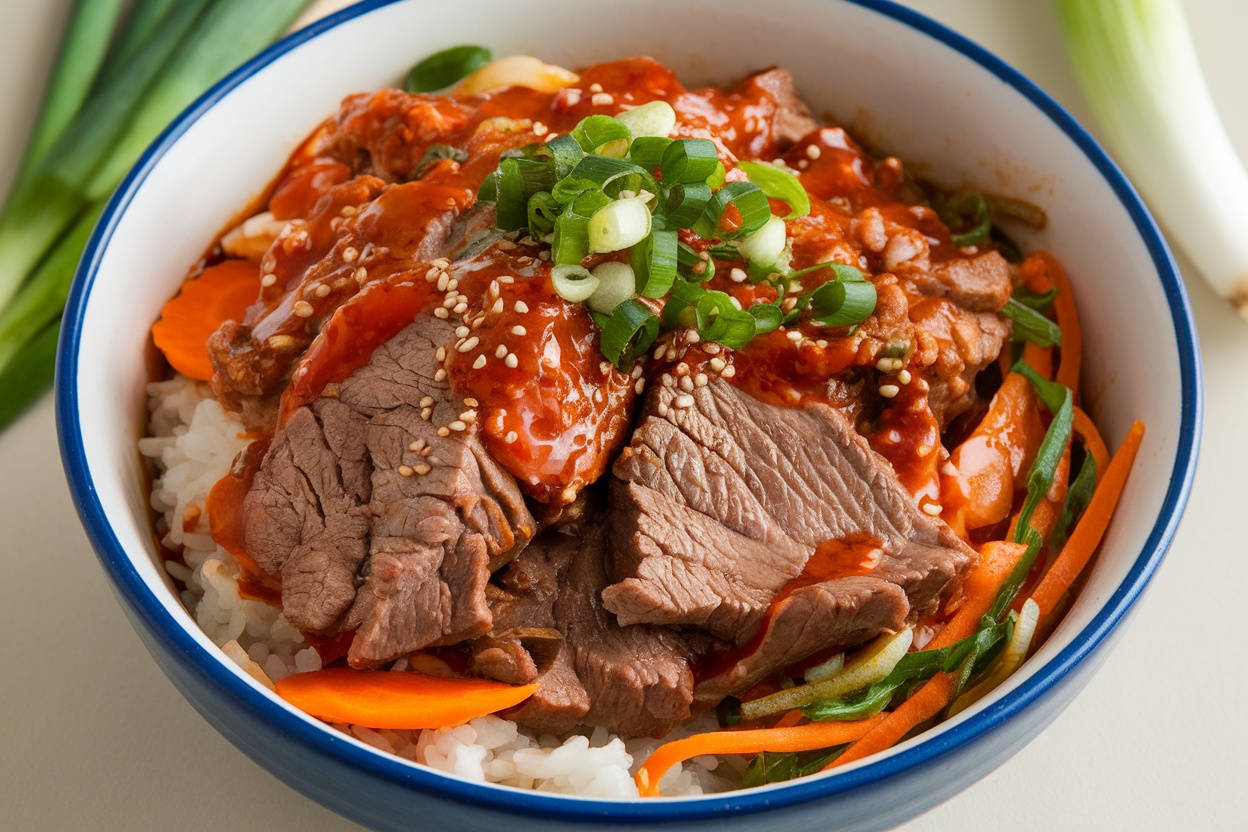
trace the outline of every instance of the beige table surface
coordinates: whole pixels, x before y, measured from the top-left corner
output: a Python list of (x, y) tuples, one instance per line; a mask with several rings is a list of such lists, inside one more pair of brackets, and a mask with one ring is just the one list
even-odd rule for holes
[[(1203, 454), (1186, 517), (1165, 563), (1116, 650), (1076, 702), (1043, 734), (990, 777), (904, 828), (911, 830), (1248, 830), (1248, 661), (1243, 656), (1248, 633), (1245, 465), (1248, 461), (1248, 328), (1183, 263), (1202, 344), (1207, 400)], [(234, 749), (196, 714), (158, 670), (123, 617), (79, 525), (62, 475), (49, 396), (0, 437), (0, 830), (345, 830), (357, 827), (295, 793)], [(1067, 67), (1049, 0), (908, 0), (911, 5), (971, 37), (1023, 71), (1085, 123), (1092, 121)], [(70, 0), (5, 0), (0, 33), (0, 192), (7, 188), (50, 65)], [(1210, 82), (1242, 156), (1248, 159), (1248, 1), (1186, 0)]]

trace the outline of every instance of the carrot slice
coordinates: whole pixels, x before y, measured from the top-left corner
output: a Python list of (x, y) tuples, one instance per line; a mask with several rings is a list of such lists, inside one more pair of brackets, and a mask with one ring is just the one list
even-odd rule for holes
[(1031, 596), (1040, 607), (1040, 627), (1044, 626), (1049, 617), (1088, 563), (1103, 537), (1115, 507), (1121, 495), (1144, 435), (1144, 425), (1137, 420), (1106, 467), (1105, 472), (1081, 518), (1060, 552)]
[(926, 645), (925, 649), (939, 649), (950, 645), (974, 633), (982, 617), (991, 607), (997, 592), (1028, 548), (1023, 544), (1001, 541), (990, 541), (981, 548), (979, 561), (964, 580), (956, 613), (934, 638)]
[(1058, 290), (1053, 302), (1054, 317), (1062, 334), (1062, 342), (1055, 380), (1068, 387), (1078, 396), (1082, 357), (1082, 333), (1070, 283), (1060, 263), (1047, 252), (1039, 251), (1030, 255), (1020, 264), (1019, 268), (1029, 286), (1042, 286), (1046, 281)]
[(326, 721), (350, 723), (372, 728), (415, 729), (449, 727), (464, 724), (472, 719), (517, 705), (538, 690), (538, 684), (515, 686), (478, 679), (434, 677), (412, 672), (374, 672), (340, 668), (290, 675), (276, 683), (277, 694), (297, 708)]
[(1100, 482), (1109, 463), (1109, 453), (1104, 441), (1099, 432), (1091, 420), (1083, 410), (1075, 406), (1072, 428), (1074, 435), (1078, 436), (1082, 442), (1084, 448), (1093, 458), (1096, 464), (1096, 482)]
[(184, 282), (180, 293), (162, 306), (160, 319), (152, 327), (153, 340), (175, 370), (192, 379), (210, 380), (214, 372), (205, 346), (208, 339), (225, 320), (241, 320), (249, 306), (258, 299), (260, 288), (259, 266), (251, 261), (231, 259), (205, 269), (199, 276)]
[(939, 672), (897, 708), (886, 715), (884, 719), (851, 745), (839, 756), (825, 767), (825, 771), (866, 757), (889, 748), (907, 735), (911, 730), (939, 713), (949, 702), (955, 690), (955, 678), (951, 673)]
[(812, 722), (798, 726), (709, 732), (680, 739), (658, 746), (634, 776), (641, 795), (645, 797), (658, 796), (658, 785), (663, 776), (672, 766), (695, 757), (710, 754), (753, 754), (763, 752), (799, 752), (816, 750), (852, 742), (863, 736), (885, 718), (881, 713), (865, 719), (849, 722)]

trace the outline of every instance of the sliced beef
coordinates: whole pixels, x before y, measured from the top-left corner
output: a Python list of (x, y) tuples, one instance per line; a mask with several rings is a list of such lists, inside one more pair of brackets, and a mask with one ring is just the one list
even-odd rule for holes
[(910, 606), (900, 585), (878, 577), (851, 576), (805, 586), (777, 601), (747, 651), (732, 651), (727, 654), (731, 659), (700, 679), (695, 690), (695, 709), (700, 710), (715, 706), (724, 697), (750, 688), (780, 668), (795, 664), (830, 646), (848, 646), (863, 643), (880, 632), (897, 630), (905, 624)]
[(878, 554), (867, 576), (877, 586), (892, 585), (879, 601), (846, 601), (845, 590), (858, 599), (864, 584), (805, 591), (786, 602), (819, 625), (826, 638), (806, 637), (818, 631), (789, 625), (773, 609), (766, 649), (756, 651), (757, 661), (736, 675), (741, 685), (819, 649), (850, 645), (877, 632), (930, 612), (970, 563), (974, 553), (940, 521), (921, 512), (885, 460), (873, 452), (844, 415), (830, 407), (778, 408), (755, 399), (719, 378), (689, 393), (682, 392), (669, 375), (650, 387), (644, 418), (613, 470), (613, 565), (616, 582), (604, 592), (604, 604), (624, 620), (699, 627), (738, 643), (751, 639), (778, 592), (804, 569), (814, 550), (824, 542), (866, 536), (877, 541)]
[(998, 359), (1011, 333), (1010, 321), (997, 313), (990, 311), (972, 312), (946, 298), (928, 297), (915, 302), (910, 308), (910, 318), (914, 328), (915, 346), (913, 363), (924, 368), (924, 377), (930, 388), (928, 396), (930, 409), (943, 429), (950, 421), (973, 406), (975, 399), (974, 381), (979, 372)]
[(999, 312), (1010, 298), (1012, 291), (1009, 263), (997, 251), (990, 251), (976, 256), (942, 261), (935, 263), (922, 279), (914, 277), (918, 289), (925, 294), (948, 298), (970, 312)]
[[(606, 526), (596, 523), (583, 526), (579, 533), (550, 532), (536, 539), (508, 568), (500, 580), (509, 597), (494, 603), (494, 630), (474, 645), (474, 673), (512, 683), (532, 680), (516, 670), (527, 665), (520, 653), (527, 653), (541, 683), (536, 694), (508, 715), (519, 723), (540, 732), (565, 733), (580, 726), (602, 726), (624, 736), (660, 736), (690, 716), (693, 687), (690, 646), (673, 630), (648, 625), (622, 626), (603, 606), (599, 593), (606, 583)], [(563, 636), (557, 644), (539, 637), (551, 628)]]
[(438, 428), (456, 420), (465, 407), (443, 381), (435, 381), (435, 351), (454, 336), (449, 322), (423, 316), (373, 353), (371, 360), (328, 395), (296, 410), (274, 439), (245, 502), (246, 544), (263, 570), (282, 579), (283, 609), (293, 625), (318, 634), (357, 629), (348, 658), (354, 667), (372, 667), (426, 646), (454, 643), (488, 633), (492, 622), (485, 595), (489, 573), (512, 557), (537, 529), (513, 479), (485, 453), (474, 427), (440, 436)]
[(774, 68), (750, 76), (732, 91), (758, 104), (750, 113), (770, 125), (771, 139), (776, 149), (782, 151), (817, 129), (818, 125), (804, 101), (798, 96), (792, 76), (786, 69)]

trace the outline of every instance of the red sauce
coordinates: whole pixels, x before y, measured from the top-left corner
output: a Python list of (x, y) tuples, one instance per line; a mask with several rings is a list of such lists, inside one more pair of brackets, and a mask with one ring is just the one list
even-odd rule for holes
[(276, 577), (265, 574), (247, 551), (245, 530), (244, 501), (269, 445), (268, 439), (258, 439), (250, 444), (236, 463), (232, 471), (216, 483), (210, 492), (205, 504), (212, 539), (236, 558), (242, 571), (239, 581), (239, 591), (245, 596), (280, 606), (280, 582)]

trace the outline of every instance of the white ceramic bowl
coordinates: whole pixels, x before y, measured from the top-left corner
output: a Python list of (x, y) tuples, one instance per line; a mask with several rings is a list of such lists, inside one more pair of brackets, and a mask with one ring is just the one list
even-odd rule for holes
[[(116, 195), (89, 245), (69, 304), (59, 366), (58, 417), (66, 469), (84, 524), (126, 611), (156, 660), (197, 709), (237, 746), (294, 787), (361, 823), (381, 828), (494, 829), (577, 829), (586, 825), (801, 829), (883, 829), (919, 813), (985, 775), (1043, 729), (1086, 682), (1161, 559), (1175, 530), (1193, 475), (1202, 407), (1197, 348), (1185, 293), (1161, 237), (1136, 196), (1103, 152), (1057, 105), (1021, 76), (976, 46), (911, 11), (880, 0), (729, 0), (715, 3), (637, 0), (619, 5), (461, 0), (451, 9), (413, 0), (372, 0), (329, 18), (264, 53), (199, 100), (149, 151)], [(1038, 203), (1051, 219), (1045, 230), (1022, 242), (1054, 251), (1072, 275), (1085, 329), (1085, 402), (1113, 446), (1137, 417), (1149, 428), (1134, 471), (1088, 583), (1055, 633), (1007, 684), (979, 705), (909, 743), (835, 773), (727, 796), (631, 802), (563, 798), (468, 783), (385, 756), (288, 707), (229, 662), (194, 625), (157, 562), (137, 441), (145, 420), (144, 384), (149, 380), (148, 328), (188, 267), (225, 223), (273, 176), (297, 142), (352, 92), (394, 84), (416, 59), (465, 41), (489, 45), (497, 54), (530, 53), (570, 67), (633, 54), (649, 54), (673, 67), (689, 85), (729, 82), (773, 63), (788, 67), (812, 107), (844, 124), (877, 151), (900, 155), (913, 170), (949, 186), (968, 184)]]

